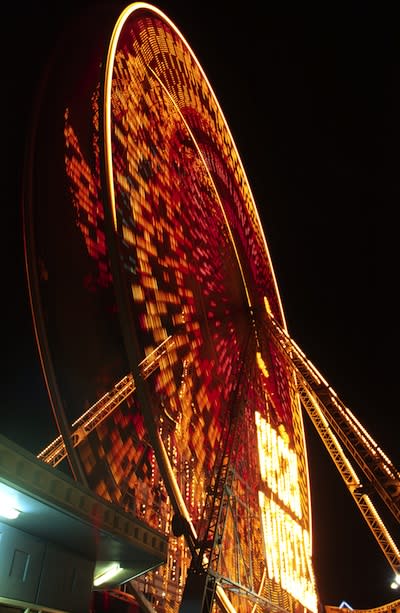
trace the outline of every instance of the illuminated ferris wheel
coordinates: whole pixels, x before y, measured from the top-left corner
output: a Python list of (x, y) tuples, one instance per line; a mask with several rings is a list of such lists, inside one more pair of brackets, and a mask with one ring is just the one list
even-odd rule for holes
[(308, 472), (300, 403), (296, 391), (294, 366), (284, 357), (275, 338), (266, 332), (272, 319), (281, 333), (285, 331), (284, 317), (264, 234), (243, 166), (216, 97), (190, 46), (169, 18), (152, 5), (135, 2), (114, 18), (97, 13), (95, 33), (92, 19), (84, 20), (63, 41), (44, 82), (32, 143), (25, 229), (28, 278), (39, 349), (59, 437), (38, 456), (55, 466), (66, 458), (75, 477), (100, 495), (170, 538), (166, 565), (131, 579), (129, 585), (159, 611), (293, 611), (299, 607), (317, 613), (318, 600), (311, 560), (311, 524)]

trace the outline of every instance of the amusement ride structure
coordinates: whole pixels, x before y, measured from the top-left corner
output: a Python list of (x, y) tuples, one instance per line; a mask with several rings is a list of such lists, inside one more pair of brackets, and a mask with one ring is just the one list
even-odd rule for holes
[(188, 43), (170, 19), (155, 7), (138, 1), (112, 17), (109, 9), (98, 9), (96, 20), (82, 18), (63, 38), (47, 70), (38, 101), (27, 166), (24, 217), (26, 264), (34, 324), (42, 367), (59, 436), (37, 455), (42, 462), (69, 470), (75, 479), (104, 499), (169, 537), (167, 563), (120, 583), (116, 574), (94, 584), (115, 599), (139, 603), (143, 610), (165, 612), (317, 612), (320, 603), (312, 563), (310, 490), (302, 413), (305, 409), (395, 575), (400, 576), (400, 553), (381, 516), (380, 503), (399, 521), (400, 473), (289, 335), (263, 229), (237, 149), (213, 90)]

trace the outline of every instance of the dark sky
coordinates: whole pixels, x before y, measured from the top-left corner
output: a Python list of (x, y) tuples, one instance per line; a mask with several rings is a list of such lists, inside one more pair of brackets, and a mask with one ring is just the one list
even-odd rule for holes
[[(237, 5), (217, 0), (198, 3), (166, 0), (158, 4), (180, 29), (193, 48), (216, 93), (236, 143), (261, 216), (281, 294), (289, 332), (343, 400), (398, 466), (400, 458), (398, 446), (398, 372), (397, 347), (400, 341), (397, 304), (398, 266), (397, 212), (400, 192), (400, 34), (394, 11), (368, 10), (360, 3), (347, 2), (344, 10), (336, 3), (324, 3), (325, 9), (270, 9), (262, 3)], [(36, 418), (35, 410), (48, 410), (32, 332), (23, 266), (19, 184), (23, 146), (34, 89), (44, 61), (66, 18), (74, 14), (79, 3), (63, 1), (54, 3), (10, 7), (3, 23), (2, 48), (5, 75), (2, 79), (2, 205), (3, 340), (2, 431), (34, 452), (52, 438), (50, 419), (47, 432)], [(392, 601), (398, 595), (389, 588), (392, 572), (313, 428), (306, 422), (309, 441), (310, 471), (314, 517), (315, 567), (322, 603), (336, 605), (345, 600), (355, 607), (366, 608)]]

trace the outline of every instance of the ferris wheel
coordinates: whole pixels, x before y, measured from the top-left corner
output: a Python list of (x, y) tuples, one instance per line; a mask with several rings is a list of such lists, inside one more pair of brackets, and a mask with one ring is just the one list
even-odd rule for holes
[(56, 466), (64, 459), (75, 477), (103, 497), (169, 537), (168, 561), (164, 566), (131, 579), (124, 593), (142, 593), (150, 610), (173, 611), (294, 611), (299, 607), (317, 613), (318, 599), (312, 564), (311, 509), (303, 424), (296, 382), (299, 373), (282, 352), (285, 319), (263, 229), (238, 151), (211, 85), (187, 41), (170, 19), (154, 6), (136, 2), (112, 18), (108, 12), (84, 19), (63, 39), (44, 80), (32, 138), (25, 208), (26, 259), (33, 315), (42, 364), (59, 436), (38, 457)]

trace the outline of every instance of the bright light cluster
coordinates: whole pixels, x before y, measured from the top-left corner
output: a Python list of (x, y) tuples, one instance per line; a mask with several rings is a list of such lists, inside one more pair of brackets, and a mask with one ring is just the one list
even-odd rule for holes
[(277, 582), (311, 611), (317, 611), (317, 599), (311, 564), (311, 544), (308, 529), (302, 525), (298, 468), (296, 454), (289, 448), (288, 443), (257, 411), (255, 415), (261, 480), (264, 491), (260, 490), (258, 495), (263, 527), (265, 552), (269, 578)]
[(314, 612), (318, 611), (316, 591), (310, 570), (310, 535), (306, 530), (275, 502), (260, 491), (259, 496), (259, 501), (263, 524), (265, 551), (269, 577), (278, 583), (304, 605), (308, 609)]
[(277, 495), (280, 501), (300, 519), (302, 517), (297, 456), (295, 452), (289, 448), (288, 443), (266, 420), (262, 418), (259, 412), (255, 412), (255, 416), (257, 428), (257, 434), (260, 466), (261, 478), (266, 486), (270, 489), (273, 494)]

